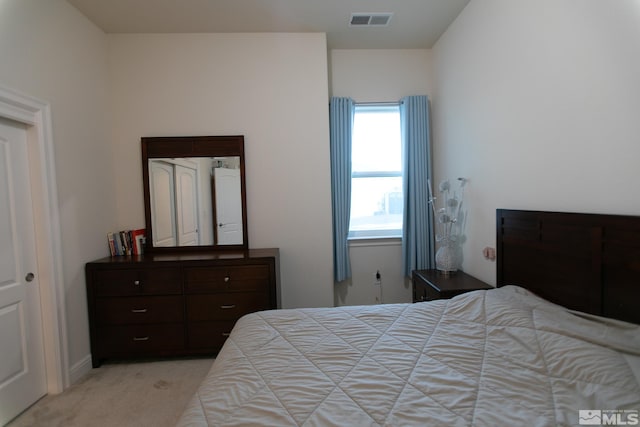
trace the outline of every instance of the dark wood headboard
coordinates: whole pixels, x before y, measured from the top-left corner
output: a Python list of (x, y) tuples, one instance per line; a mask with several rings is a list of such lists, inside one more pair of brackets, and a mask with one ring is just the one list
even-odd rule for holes
[(530, 211), (497, 209), (497, 286), (515, 284), (523, 287), (548, 300), (572, 309), (640, 324), (640, 217), (630, 216)]

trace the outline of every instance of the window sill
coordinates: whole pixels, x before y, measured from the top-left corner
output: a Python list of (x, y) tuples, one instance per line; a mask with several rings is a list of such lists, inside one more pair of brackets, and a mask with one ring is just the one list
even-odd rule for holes
[(380, 246), (400, 246), (402, 242), (402, 238), (395, 236), (381, 236), (377, 237), (348, 237), (348, 247), (357, 247)]

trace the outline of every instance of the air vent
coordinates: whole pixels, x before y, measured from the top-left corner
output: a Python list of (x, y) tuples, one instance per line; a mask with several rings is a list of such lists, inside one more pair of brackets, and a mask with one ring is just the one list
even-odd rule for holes
[(358, 27), (379, 27), (388, 26), (390, 20), (393, 14), (394, 13), (352, 13), (349, 26)]

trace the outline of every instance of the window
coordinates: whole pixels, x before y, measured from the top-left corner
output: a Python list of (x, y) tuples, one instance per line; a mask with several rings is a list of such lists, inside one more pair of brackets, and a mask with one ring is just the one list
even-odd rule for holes
[(352, 171), (351, 212), (349, 234), (350, 238), (367, 237), (401, 237), (403, 216), (402, 154), (399, 105), (356, 105), (355, 110), (352, 139)]

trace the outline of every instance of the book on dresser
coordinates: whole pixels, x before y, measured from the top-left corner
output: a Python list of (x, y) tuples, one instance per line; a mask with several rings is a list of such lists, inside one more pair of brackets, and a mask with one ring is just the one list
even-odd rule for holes
[(109, 257), (87, 263), (85, 268), (89, 314), (92, 361), (94, 368), (107, 359), (147, 357), (187, 356), (218, 353), (238, 318), (251, 312), (279, 308), (279, 249), (250, 249), (235, 252), (218, 251), (194, 253), (183, 252)]
[(111, 256), (134, 255), (141, 255), (144, 253), (145, 237), (145, 229), (136, 229), (132, 230), (125, 230), (117, 232), (111, 232), (107, 233), (107, 240)]

